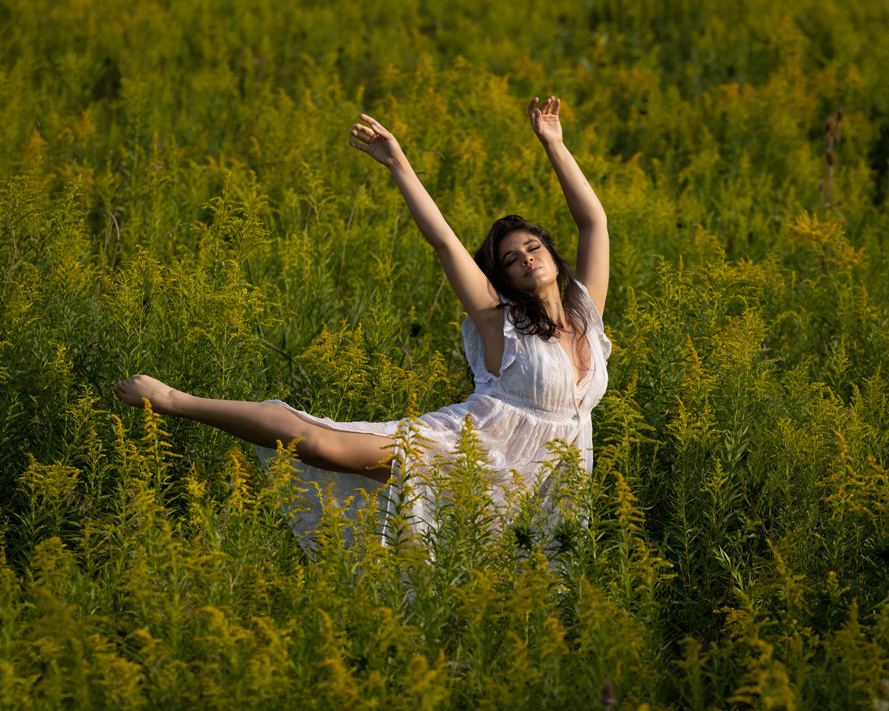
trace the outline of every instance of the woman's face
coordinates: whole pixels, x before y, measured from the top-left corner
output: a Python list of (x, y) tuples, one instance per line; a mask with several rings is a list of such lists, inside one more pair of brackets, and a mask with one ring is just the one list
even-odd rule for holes
[(557, 284), (558, 269), (546, 245), (536, 235), (520, 230), (511, 233), (502, 239), (498, 246), (497, 255), (501, 268), (509, 281), (521, 290), (539, 293), (549, 288), (553, 284)]

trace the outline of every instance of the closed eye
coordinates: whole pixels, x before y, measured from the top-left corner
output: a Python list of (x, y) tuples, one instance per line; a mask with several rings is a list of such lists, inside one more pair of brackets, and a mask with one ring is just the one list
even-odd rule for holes
[[(533, 242), (532, 240), (528, 240), (524, 245), (529, 253), (540, 249), (542, 245), (538, 242)], [(515, 263), (517, 256), (511, 249), (507, 254), (508, 258), (504, 263), (504, 268), (508, 267)]]

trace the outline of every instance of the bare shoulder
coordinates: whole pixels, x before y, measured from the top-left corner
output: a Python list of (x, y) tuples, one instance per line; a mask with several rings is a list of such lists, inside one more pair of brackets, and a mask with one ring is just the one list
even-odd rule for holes
[(503, 327), (506, 309), (494, 307), (489, 309), (485, 309), (479, 314), (480, 318), (470, 316), (481, 336), (484, 344), (485, 358), (485, 366), (492, 375), (499, 376), (505, 345), (505, 339)]

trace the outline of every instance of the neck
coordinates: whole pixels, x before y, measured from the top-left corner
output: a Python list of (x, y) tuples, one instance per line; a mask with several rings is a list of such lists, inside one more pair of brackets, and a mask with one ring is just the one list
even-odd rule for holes
[(548, 316), (557, 324), (563, 327), (567, 326), (566, 315), (557, 284), (551, 284), (549, 288), (545, 292), (538, 295), (545, 306)]

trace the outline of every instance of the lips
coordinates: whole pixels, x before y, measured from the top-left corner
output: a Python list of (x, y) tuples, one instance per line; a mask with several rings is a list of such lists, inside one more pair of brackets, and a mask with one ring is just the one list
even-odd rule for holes
[(525, 276), (531, 276), (542, 269), (542, 267), (540, 266), (534, 266), (536, 267), (532, 267), (527, 270)]

